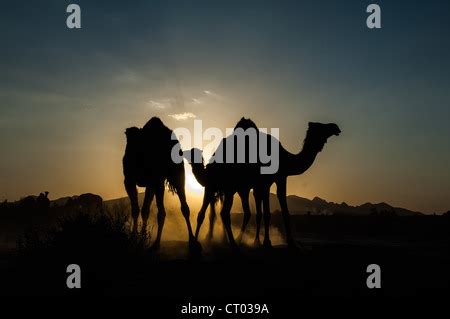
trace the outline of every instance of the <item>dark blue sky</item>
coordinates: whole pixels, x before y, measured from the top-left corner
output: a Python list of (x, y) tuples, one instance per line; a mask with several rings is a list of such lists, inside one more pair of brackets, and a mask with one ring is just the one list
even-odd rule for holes
[[(352, 204), (384, 201), (404, 207), (432, 212), (450, 210), (450, 149), (448, 145), (450, 109), (449, 83), (450, 79), (450, 3), (442, 1), (133, 1), (133, 5), (120, 1), (72, 1), (80, 5), (82, 12), (82, 30), (66, 29), (66, 7), (71, 1), (1, 1), (0, 12), (0, 145), (5, 152), (0, 159), (0, 197), (11, 199), (48, 189), (54, 197), (90, 191), (109, 197), (124, 195), (120, 164), (124, 143), (123, 129), (128, 126), (144, 124), (151, 115), (158, 115), (171, 127), (192, 126), (192, 119), (178, 121), (169, 115), (191, 113), (204, 121), (204, 126), (232, 127), (241, 116), (251, 116), (260, 127), (279, 127), (283, 144), (291, 151), (298, 151), (309, 121), (337, 122), (344, 134), (329, 143), (313, 168), (303, 176), (290, 179), (288, 192), (307, 197), (318, 196), (338, 202), (345, 201)], [(371, 3), (380, 4), (382, 11), (382, 30), (369, 30), (366, 26), (366, 6)]]

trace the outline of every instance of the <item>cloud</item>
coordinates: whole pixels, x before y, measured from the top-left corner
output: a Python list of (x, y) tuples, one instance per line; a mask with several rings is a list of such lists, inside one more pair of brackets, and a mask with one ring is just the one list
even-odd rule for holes
[(120, 73), (115, 76), (115, 80), (120, 83), (126, 83), (131, 84), (138, 83), (141, 79), (140, 75), (136, 72), (130, 69), (125, 69)]
[(203, 90), (204, 94), (208, 96), (219, 100), (223, 98), (222, 96), (212, 91), (208, 90), (204, 90), (204, 92)]
[(146, 103), (146, 107), (155, 110), (156, 112), (163, 113), (174, 119), (178, 121), (183, 121), (197, 117), (194, 113), (185, 111), (186, 109), (190, 109), (194, 111), (205, 106), (215, 105), (225, 98), (223, 96), (216, 93), (210, 90), (201, 90), (197, 96), (192, 96), (184, 98), (177, 99), (176, 97), (154, 98), (148, 99)]
[(203, 104), (203, 101), (197, 98), (193, 98), (192, 100), (192, 104), (197, 105)]
[(223, 96), (212, 91), (208, 90), (203, 90), (200, 95), (200, 96), (190, 98), (190, 99), (186, 101), (186, 105), (193, 107), (198, 107), (204, 105), (209, 105), (207, 104), (219, 102), (223, 100)]
[(192, 118), (196, 118), (196, 115), (190, 112), (186, 112), (182, 113), (168, 115), (178, 121), (181, 121), (186, 120)]
[(207, 102), (206, 98), (203, 96), (204, 97), (192, 98), (187, 101), (186, 100), (186, 105), (190, 107), (198, 107), (204, 104)]
[(174, 99), (172, 98), (166, 98), (164, 99), (155, 100), (153, 99), (148, 101), (147, 104), (150, 107), (154, 109), (158, 109), (160, 110), (170, 108), (174, 103)]
[(162, 109), (166, 108), (166, 105), (164, 103), (152, 100), (151, 101), (150, 99), (149, 104), (152, 108), (158, 109)]

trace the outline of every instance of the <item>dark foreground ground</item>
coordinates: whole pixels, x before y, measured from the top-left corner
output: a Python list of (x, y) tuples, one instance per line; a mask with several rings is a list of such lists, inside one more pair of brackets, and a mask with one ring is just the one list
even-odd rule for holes
[[(141, 243), (133, 244), (130, 249), (122, 238), (109, 231), (99, 234), (97, 229), (86, 226), (75, 226), (59, 235), (51, 247), (45, 246), (39, 240), (28, 239), (28, 244), (21, 250), (4, 251), (0, 258), (0, 295), (111, 295), (115, 296), (150, 295), (155, 303), (175, 302), (174, 311), (188, 302), (202, 304), (213, 303), (255, 302), (272, 304), (274, 308), (295, 306), (292, 301), (311, 296), (388, 296), (428, 296), (448, 297), (450, 290), (450, 262), (449, 219), (442, 217), (414, 217), (378, 218), (360, 217), (300, 216), (295, 218), (293, 227), (299, 240), (305, 247), (304, 251), (292, 250), (283, 245), (275, 246), (271, 249), (243, 245), (238, 253), (232, 252), (226, 245), (215, 243), (204, 247), (202, 256), (190, 256), (187, 252), (187, 243), (179, 241), (164, 241), (158, 253)], [(82, 289), (71, 290), (66, 287), (66, 266), (72, 263), (80, 264), (82, 271)], [(369, 264), (378, 264), (381, 268), (381, 289), (368, 289), (366, 285), (367, 274), (366, 269)], [(273, 223), (280, 223), (276, 215)], [(241, 216), (235, 216), (236, 224)]]

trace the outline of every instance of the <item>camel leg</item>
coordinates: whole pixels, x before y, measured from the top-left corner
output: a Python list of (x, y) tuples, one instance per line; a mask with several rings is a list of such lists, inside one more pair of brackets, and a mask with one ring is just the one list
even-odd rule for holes
[(285, 230), (286, 238), (287, 242), (290, 247), (294, 247), (296, 246), (295, 241), (292, 236), (291, 230), (290, 219), (290, 212), (289, 214), (286, 198), (286, 178), (283, 179), (277, 182), (277, 195), (280, 205), (284, 222), (285, 226)]
[(228, 237), (229, 243), (233, 249), (237, 249), (238, 248), (233, 236), (231, 225), (231, 218), (230, 213), (233, 202), (233, 194), (227, 193), (225, 196), (222, 208), (220, 213), (224, 227)]
[(164, 184), (161, 184), (156, 187), (155, 193), (156, 195), (156, 200), (158, 211), (157, 217), (158, 225), (157, 236), (154, 243), (153, 247), (157, 249), (159, 248), (162, 234), (162, 232), (165, 220), (166, 214), (163, 201), (164, 201)]
[(147, 235), (147, 225), (150, 214), (150, 207), (153, 200), (154, 194), (154, 190), (150, 187), (146, 187), (145, 196), (141, 212), (142, 218), (143, 223), (141, 231), (143, 235)]
[(251, 216), (250, 208), (249, 203), (249, 195), (250, 189), (245, 189), (247, 190), (240, 191), (239, 194), (241, 201), (244, 214), (243, 219), (243, 224), (242, 224), (240, 233), (238, 236), (237, 240), (239, 243), (241, 242), (247, 226)]
[(263, 201), (263, 205), (264, 223), (265, 231), (263, 245), (266, 247), (271, 247), (270, 234), (269, 235), (270, 225), (270, 217), (271, 219), (269, 200), (269, 192), (264, 192)]
[(258, 246), (261, 245), (260, 238), (259, 238), (261, 222), (262, 218), (262, 212), (261, 208), (262, 200), (259, 191), (255, 190), (254, 191), (254, 195), (256, 210), (256, 232), (254, 244)]
[(208, 189), (205, 189), (202, 206), (198, 214), (197, 218), (197, 222), (195, 234), (195, 238), (198, 239), (199, 232), (202, 224), (205, 217), (206, 211), (208, 206), (210, 202), (210, 193)]
[(176, 190), (181, 204), (181, 210), (186, 222), (188, 231), (189, 242), (194, 241), (196, 241), (195, 237), (194, 237), (190, 221), (190, 211), (186, 199), (184, 188), (180, 188)]
[(194, 237), (190, 221), (190, 212), (189, 207), (187, 203), (185, 193), (184, 186), (182, 187), (177, 187), (177, 192), (181, 205), (181, 210), (186, 222), (188, 231), (189, 247), (189, 249), (190, 253), (194, 253), (195, 255), (200, 253), (202, 248), (196, 237)]
[(213, 238), (214, 229), (216, 218), (215, 201), (212, 199), (210, 202), (209, 224), (209, 228), (208, 232), (206, 236), (207, 241), (210, 242)]
[(125, 188), (130, 200), (131, 206), (131, 214), (133, 221), (133, 232), (137, 234), (138, 228), (139, 206), (138, 201), (138, 197), (136, 185), (134, 181), (131, 181), (126, 179), (124, 183), (125, 184)]
[[(227, 231), (224, 223), (223, 222), (222, 218), (221, 217), (222, 223), (222, 229), (221, 234), (219, 240), (219, 242), (224, 244), (224, 245), (228, 244), (229, 241), (228, 240)], [(222, 207), (220, 211), (222, 211), (222, 210), (224, 203), (224, 197), (222, 197), (221, 202)], [(231, 212), (231, 207), (230, 210)], [(231, 219), (230, 222), (231, 224)]]

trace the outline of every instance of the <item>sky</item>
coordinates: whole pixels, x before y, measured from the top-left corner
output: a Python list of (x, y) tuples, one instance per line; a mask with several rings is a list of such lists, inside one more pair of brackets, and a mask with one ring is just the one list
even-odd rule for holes
[[(288, 193), (310, 198), (317, 196), (333, 202), (352, 204), (387, 202), (392, 205), (430, 213), (450, 210), (450, 126), (448, 122), (450, 115), (450, 3), (446, 1), (262, 1), (135, 1), (131, 4), (120, 1), (19, 1), (0, 2), (0, 193), (0, 199), (16, 200), (26, 195), (48, 190), (51, 198), (90, 192), (99, 194), (106, 199), (125, 196), (121, 163), (125, 145), (124, 128), (144, 125), (151, 116), (159, 116), (169, 128), (184, 127), (191, 128), (195, 119), (203, 121), (203, 127), (231, 128), (243, 116), (252, 118), (259, 127), (280, 129), (280, 141), (291, 153), (300, 151), (309, 121), (338, 123), (342, 131), (341, 136), (331, 138), (311, 168), (304, 175), (288, 178)], [(366, 8), (372, 2), (381, 6), (382, 29), (368, 29)], [(81, 29), (68, 29), (66, 8), (71, 2), (81, 6)], [(202, 191), (189, 181), (188, 196), (198, 196)]]

